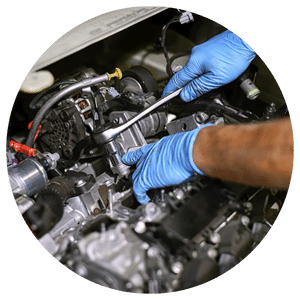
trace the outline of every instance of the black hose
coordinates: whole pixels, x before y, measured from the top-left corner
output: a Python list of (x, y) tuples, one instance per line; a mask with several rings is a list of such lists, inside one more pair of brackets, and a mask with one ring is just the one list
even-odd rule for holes
[(104, 74), (99, 76), (82, 80), (82, 81), (75, 83), (63, 89), (50, 98), (40, 109), (36, 115), (33, 122), (31, 127), (25, 144), (30, 147), (32, 147), (37, 130), (46, 113), (52, 106), (58, 102), (64, 97), (81, 89), (84, 88), (109, 80), (109, 78), (108, 74)]
[(74, 82), (69, 81), (71, 82), (57, 82), (55, 83), (51, 86), (43, 91), (33, 98), (29, 105), (29, 108), (34, 109), (36, 109), (36, 104), (44, 95), (48, 93), (55, 88), (60, 86), (61, 85), (68, 85), (76, 83), (73, 81)]
[[(64, 211), (64, 204), (66, 200), (77, 195), (82, 191), (76, 188), (76, 183), (83, 179), (89, 178), (88, 175), (83, 172), (69, 171), (62, 176), (52, 179), (45, 188), (42, 189), (37, 196), (35, 204), (25, 212), (23, 216), (26, 222), (34, 234), (37, 238), (41, 238), (45, 234), (49, 232), (62, 218)], [(89, 179), (91, 182), (93, 181)]]

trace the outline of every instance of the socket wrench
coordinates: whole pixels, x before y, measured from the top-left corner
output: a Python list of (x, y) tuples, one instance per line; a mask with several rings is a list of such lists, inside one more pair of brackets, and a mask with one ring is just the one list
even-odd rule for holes
[(180, 89), (168, 94), (161, 98), (153, 104), (150, 106), (144, 109), (139, 113), (135, 116), (126, 122), (120, 125), (110, 124), (107, 128), (103, 130), (98, 132), (94, 130), (94, 135), (95, 141), (99, 144), (104, 144), (110, 141), (116, 137), (119, 134), (144, 117), (148, 114), (152, 112), (156, 109), (169, 101), (180, 94), (180, 93), (182, 89), (181, 87)]

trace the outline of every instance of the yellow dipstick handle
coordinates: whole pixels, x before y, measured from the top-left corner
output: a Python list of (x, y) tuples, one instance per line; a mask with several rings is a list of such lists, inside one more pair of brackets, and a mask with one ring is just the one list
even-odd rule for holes
[(119, 79), (123, 78), (122, 77), (122, 73), (120, 69), (119, 68), (115, 68), (115, 72), (111, 74), (107, 73), (109, 80), (111, 80), (111, 78), (115, 77)]

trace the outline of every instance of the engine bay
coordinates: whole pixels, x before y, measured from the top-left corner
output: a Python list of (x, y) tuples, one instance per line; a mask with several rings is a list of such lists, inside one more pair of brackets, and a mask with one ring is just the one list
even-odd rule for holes
[[(123, 154), (159, 140), (164, 136), (191, 130), (210, 122), (218, 126), (230, 124), (256, 123), (289, 115), (288, 110), (275, 80), (258, 56), (246, 71), (236, 80), (189, 103), (183, 103), (178, 97), (152, 110), (159, 99), (167, 80), (187, 62), (192, 47), (225, 30), (220, 25), (195, 14), (174, 9), (165, 9), (114, 34), (34, 71), (39, 83), (45, 74), (54, 79), (40, 91), (22, 87), (17, 97), (12, 111), (7, 133), (7, 165), (11, 188), (20, 211), (29, 228), (47, 251), (63, 264), (81, 276), (98, 284), (118, 290), (136, 293), (163, 293), (181, 290), (202, 284), (228, 271), (246, 257), (261, 241), (272, 226), (284, 202), (286, 191), (234, 184), (205, 176), (195, 175), (192, 181), (183, 184), (149, 191), (150, 202), (141, 206), (134, 197), (131, 177), (135, 168), (124, 164), (121, 159)], [(199, 34), (198, 28), (205, 28)]]

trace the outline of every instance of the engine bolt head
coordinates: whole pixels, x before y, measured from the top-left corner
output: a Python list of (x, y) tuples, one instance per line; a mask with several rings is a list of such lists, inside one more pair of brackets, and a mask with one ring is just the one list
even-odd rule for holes
[(218, 251), (214, 248), (210, 248), (207, 252), (208, 257), (211, 259), (215, 259), (217, 257), (218, 253)]
[(198, 253), (195, 249), (192, 253), (192, 258), (194, 258), (194, 259), (198, 258)]
[(153, 257), (157, 256), (158, 252), (158, 250), (154, 247), (150, 247), (147, 251), (147, 252), (148, 257)]
[(245, 202), (244, 205), (248, 211), (252, 211), (253, 207), (252, 203), (250, 202)]
[(146, 204), (144, 208), (144, 210), (145, 214), (151, 216), (156, 213), (157, 209), (157, 207), (155, 203), (150, 202)]
[(250, 218), (249, 217), (244, 215), (244, 216), (241, 217), (241, 222), (244, 226), (248, 226), (250, 222)]
[(181, 262), (177, 261), (178, 262), (174, 262), (171, 266), (171, 269), (174, 274), (178, 274), (182, 272), (184, 267), (183, 268), (183, 264)]
[(88, 272), (85, 266), (80, 264), (76, 266), (76, 273), (80, 275), (80, 276), (84, 276), (87, 275)]
[(221, 237), (219, 233), (212, 233), (210, 236), (210, 241), (215, 244), (220, 243), (221, 239)]
[(146, 230), (146, 226), (144, 222), (142, 221), (138, 221), (135, 226), (134, 228), (135, 232), (138, 232), (136, 233), (141, 234), (145, 232)]

